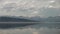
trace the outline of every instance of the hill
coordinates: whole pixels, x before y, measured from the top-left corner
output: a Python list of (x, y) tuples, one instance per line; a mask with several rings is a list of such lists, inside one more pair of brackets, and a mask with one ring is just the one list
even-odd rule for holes
[(21, 18), (13, 17), (1, 16), (0, 18), (0, 22), (35, 22), (37, 21), (27, 19)]

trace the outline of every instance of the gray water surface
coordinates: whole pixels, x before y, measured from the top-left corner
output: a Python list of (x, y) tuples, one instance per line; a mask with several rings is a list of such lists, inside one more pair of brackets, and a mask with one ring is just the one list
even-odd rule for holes
[(43, 23), (32, 25), (27, 26), (23, 27), (19, 27), (7, 29), (0, 29), (0, 34), (60, 34), (60, 23), (58, 22), (53, 23), (49, 23), (45, 22), (46, 23)]

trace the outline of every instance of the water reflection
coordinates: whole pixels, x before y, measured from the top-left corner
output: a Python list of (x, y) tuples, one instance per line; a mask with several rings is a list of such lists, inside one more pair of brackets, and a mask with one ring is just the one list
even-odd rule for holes
[(30, 28), (18, 29), (6, 29), (4, 30), (0, 29), (0, 34), (60, 34), (60, 29), (58, 29), (52, 28), (52, 29), (41, 27), (40, 29)]
[(22, 27), (13, 28), (9, 29), (0, 29), (0, 34), (60, 34), (60, 26), (57, 22), (57, 24), (50, 23), (46, 23), (44, 24), (39, 24), (33, 25)]

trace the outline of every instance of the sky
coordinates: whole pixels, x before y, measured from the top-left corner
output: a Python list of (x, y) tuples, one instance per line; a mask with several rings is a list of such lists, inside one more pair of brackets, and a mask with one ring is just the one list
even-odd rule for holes
[(60, 0), (0, 0), (0, 16), (18, 16), (31, 17), (38, 16), (43, 17), (56, 16), (60, 16)]

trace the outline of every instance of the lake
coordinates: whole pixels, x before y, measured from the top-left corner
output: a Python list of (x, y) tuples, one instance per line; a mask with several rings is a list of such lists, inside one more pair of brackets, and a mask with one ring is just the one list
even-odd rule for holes
[(33, 24), (35, 25), (31, 24), (33, 25), (29, 25), (22, 27), (18, 27), (5, 29), (0, 29), (0, 34), (60, 34), (60, 22), (45, 22), (38, 24)]

